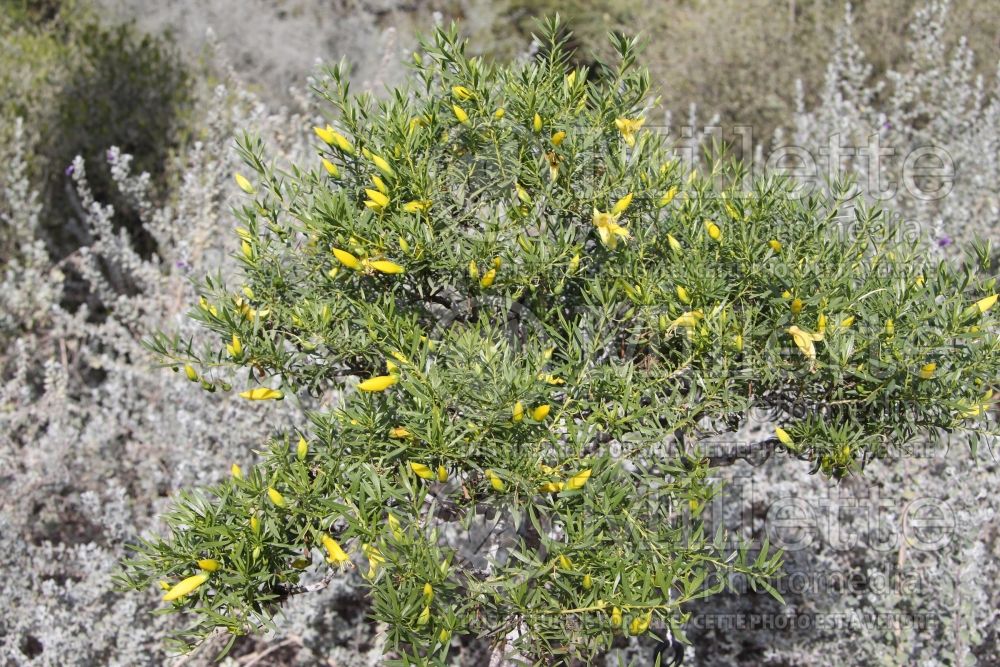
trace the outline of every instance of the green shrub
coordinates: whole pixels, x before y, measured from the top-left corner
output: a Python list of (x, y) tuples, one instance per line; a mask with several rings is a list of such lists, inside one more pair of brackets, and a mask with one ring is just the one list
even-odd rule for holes
[[(386, 626), (391, 664), (444, 664), (457, 637), (482, 637), (509, 659), (519, 655), (536, 664), (567, 664), (604, 652), (621, 636), (683, 637), (686, 602), (725, 590), (738, 575), (772, 594), (782, 555), (767, 544), (732, 543), (702, 523), (702, 510), (717, 491), (707, 476), (719, 459), (705, 445), (738, 429), (752, 410), (770, 410), (778, 428), (751, 449), (756, 456), (780, 451), (804, 460), (802, 469), (842, 478), (943, 429), (985, 432), (1000, 351), (987, 249), (981, 248), (961, 267), (935, 263), (883, 213), (840, 199), (796, 198), (789, 182), (765, 176), (743, 190), (741, 168), (717, 163), (711, 173), (685, 173), (657, 135), (640, 127), (649, 107), (649, 74), (635, 65), (635, 42), (615, 38), (616, 60), (597, 76), (570, 68), (557, 22), (550, 22), (535, 60), (520, 66), (495, 66), (467, 57), (454, 29), (438, 32), (417, 57), (411, 86), (382, 100), (352, 95), (338, 67), (320, 91), (338, 112), (338, 126), (317, 127), (319, 157), (314, 164), (279, 168), (266, 159), (262, 142), (246, 135), (238, 144), (253, 177), (236, 176), (248, 198), (236, 209), (244, 282), (235, 288), (207, 278), (193, 316), (218, 335), (218, 349), (203, 350), (163, 334), (149, 346), (197, 389), (242, 392), (251, 421), (258, 401), (318, 397), (321, 405), (299, 431), (274, 439), (260, 464), (209, 490), (183, 493), (166, 519), (171, 535), (138, 544), (119, 581), (138, 590), (160, 582), (173, 610), (189, 614), (195, 624), (180, 639), (197, 642), (218, 627), (237, 635), (265, 628), (288, 597), (317, 590), (356, 565), (372, 602), (371, 615)], [(242, 369), (247, 384), (231, 389), (231, 371)]]

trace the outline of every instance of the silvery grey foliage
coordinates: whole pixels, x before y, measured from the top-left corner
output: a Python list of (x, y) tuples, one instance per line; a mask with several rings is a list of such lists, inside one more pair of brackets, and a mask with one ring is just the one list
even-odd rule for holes
[[(963, 39), (952, 45), (945, 43), (944, 34), (950, 1), (932, 0), (916, 10), (911, 23), (907, 67), (877, 78), (853, 32), (853, 10), (847, 5), (845, 19), (836, 39), (818, 105), (806, 109), (802, 88), (797, 91), (798, 103), (791, 134), (777, 136), (774, 144), (800, 146), (815, 155), (835, 144), (849, 149), (841, 153), (840, 173), (856, 176), (861, 191), (935, 236), (941, 248), (991, 237), (1000, 229), (1000, 145), (1000, 68), (991, 83), (976, 75), (973, 66), (975, 55)], [(871, 159), (874, 145), (884, 152), (882, 159)]]

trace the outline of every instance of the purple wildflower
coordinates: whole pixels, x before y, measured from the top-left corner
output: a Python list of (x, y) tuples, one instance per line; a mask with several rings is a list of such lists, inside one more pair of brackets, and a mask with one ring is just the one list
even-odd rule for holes
[(951, 245), (953, 241), (949, 236), (945, 235), (938, 238), (937, 241), (937, 245), (942, 248)]
[(65, 170), (65, 175), (68, 176), (72, 176), (75, 170), (74, 164), (70, 164)]

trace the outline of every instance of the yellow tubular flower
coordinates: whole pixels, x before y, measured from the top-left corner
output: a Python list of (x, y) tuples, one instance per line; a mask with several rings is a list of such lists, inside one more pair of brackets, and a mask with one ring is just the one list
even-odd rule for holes
[(484, 274), (481, 278), (479, 283), (482, 288), (489, 288), (494, 283), (496, 276), (497, 272), (495, 268), (492, 268)]
[(610, 618), (612, 627), (616, 629), (621, 627), (622, 623), (622, 613), (619, 607), (613, 607)]
[(512, 409), (512, 419), (515, 423), (523, 420), (525, 410), (524, 405), (522, 401), (517, 401), (514, 405)]
[(717, 242), (721, 240), (722, 236), (722, 232), (720, 228), (714, 222), (710, 221), (705, 221), (705, 227), (708, 234), (711, 239)]
[(362, 546), (363, 553), (364, 551), (369, 561), (369, 570), (366, 576), (369, 579), (373, 579), (377, 573), (378, 568), (385, 563), (385, 558), (381, 553), (377, 547), (367, 544)]
[(336, 131), (329, 125), (327, 125), (326, 130), (331, 134), (332, 142), (327, 142), (334, 144), (344, 153), (352, 155), (354, 154), (354, 147), (343, 135)]
[(520, 201), (525, 204), (531, 204), (531, 198), (527, 191), (522, 187), (519, 183), (515, 182), (515, 188), (517, 196)]
[(778, 426), (775, 430), (775, 434), (779, 441), (783, 444), (787, 446), (793, 446), (793, 440), (788, 432)]
[(423, 595), (424, 599), (428, 604), (432, 601), (434, 594), (433, 588), (429, 582), (426, 582), (423, 587)]
[(328, 535), (324, 534), (321, 538), (322, 543), (327, 552), (327, 561), (333, 565), (338, 567), (350, 562), (350, 557), (342, 548), (338, 542)]
[(300, 436), (296, 448), (296, 455), (298, 460), (301, 461), (305, 460), (308, 454), (308, 443), (304, 437)]
[(549, 414), (551, 408), (549, 404), (544, 404), (537, 406), (531, 411), (531, 415), (532, 419), (539, 422), (544, 420)]
[(237, 172), (234, 176), (235, 181), (240, 188), (247, 194), (254, 194), (256, 191), (253, 185), (245, 177), (238, 173)]
[(241, 251), (245, 257), (249, 260), (253, 260), (253, 249), (249, 242), (244, 239), (241, 243)]
[(825, 333), (827, 326), (827, 316), (821, 312), (817, 319), (817, 331), (821, 334)]
[(634, 636), (642, 634), (647, 631), (651, 623), (652, 615), (652, 611), (648, 611), (645, 615), (633, 618), (630, 624), (630, 634)]
[(376, 260), (368, 262), (368, 266), (377, 271), (384, 274), (401, 274), (405, 271), (404, 267), (390, 261), (384, 260)]
[(253, 389), (244, 391), (239, 394), (239, 396), (248, 400), (252, 400), (256, 401), (261, 400), (281, 400), (284, 394), (280, 391), (264, 387), (259, 387)]
[(634, 194), (630, 192), (618, 200), (614, 205), (610, 212), (614, 216), (619, 216), (629, 207), (633, 199)]
[(226, 345), (226, 349), (232, 358), (237, 358), (241, 356), (243, 350), (241, 341), (237, 335), (233, 334), (231, 339), (231, 343)]
[(399, 519), (390, 512), (387, 517), (387, 521), (390, 531), (396, 540), (402, 540), (404, 535)]
[(416, 624), (419, 626), (425, 626), (429, 623), (430, 619), (430, 606), (425, 606), (420, 613), (417, 620)]
[(388, 195), (388, 188), (384, 181), (379, 177), (373, 175), (371, 178), (376, 187), (377, 190), (382, 193)]
[(219, 560), (211, 559), (202, 559), (197, 561), (197, 564), (199, 568), (207, 572), (214, 572), (220, 569), (222, 565)]
[(691, 298), (685, 287), (678, 285), (676, 287), (676, 292), (678, 297), (682, 303), (687, 304), (691, 304)]
[(592, 473), (592, 469), (587, 469), (577, 473), (568, 480), (566, 487), (569, 490), (578, 490), (585, 486)]
[(471, 90), (465, 87), (460, 85), (456, 85), (451, 88), (453, 95), (457, 98), (462, 101), (466, 101), (472, 98), (474, 94)]
[(615, 119), (615, 125), (629, 147), (634, 147), (636, 142), (636, 133), (641, 129), (645, 122), (645, 118), (629, 119), (624, 117)]
[(565, 570), (572, 570), (572, 564), (569, 558), (564, 554), (560, 554), (557, 559), (559, 567)]
[(391, 438), (398, 439), (403, 439), (408, 438), (412, 435), (406, 428), (402, 427), (395, 427), (390, 430), (389, 435)]
[(855, 316), (849, 316), (842, 319), (840, 323), (840, 327), (844, 329), (851, 327), (855, 320)]
[(922, 366), (919, 372), (919, 378), (926, 380), (932, 379), (934, 375), (937, 367), (937, 363), (931, 362)]
[(603, 245), (612, 250), (616, 249), (619, 238), (626, 240), (631, 238), (629, 232), (623, 227), (617, 223), (617, 216), (610, 213), (603, 213), (594, 208), (593, 217), (593, 224), (597, 229)]
[(268, 487), (267, 494), (271, 502), (276, 506), (280, 508), (286, 507), (286, 502), (282, 494), (272, 487)]
[(452, 110), (456, 118), (460, 124), (468, 124), (469, 118), (468, 114), (460, 106), (456, 105), (452, 105)]
[(338, 261), (343, 265), (351, 269), (358, 269), (361, 265), (360, 260), (350, 252), (337, 248), (333, 248), (332, 252)]
[(368, 392), (382, 392), (398, 382), (398, 377), (390, 375), (373, 377), (363, 381), (356, 386), (358, 390)]
[(230, 470), (232, 477), (236, 479), (242, 479), (243, 475), (241, 467), (237, 463), (233, 463)]
[(768, 242), (768, 244), (775, 253), (780, 252), (783, 246), (782, 246), (781, 242), (775, 239), (773, 239)]
[(791, 302), (790, 307), (792, 314), (796, 315), (800, 313), (804, 306), (804, 302), (800, 298), (796, 298)]
[(557, 147), (563, 142), (566, 136), (566, 131), (558, 131), (553, 134), (551, 138), (552, 144)]
[(785, 330), (792, 336), (795, 343), (804, 356), (811, 360), (815, 360), (816, 356), (816, 351), (814, 341), (819, 341), (823, 340), (823, 334), (809, 332), (792, 325)]
[(990, 296), (979, 300), (975, 304), (980, 314), (983, 314), (995, 305), (1000, 297), (997, 293)]
[(425, 480), (435, 480), (435, 475), (431, 468), (421, 463), (411, 462), (408, 465), (413, 472), (419, 477)]
[(171, 588), (162, 598), (165, 601), (174, 601), (189, 595), (206, 582), (209, 580), (209, 574), (205, 573), (202, 573), (186, 578)]
[(541, 116), (537, 113), (535, 113), (533, 118), (532, 125), (533, 130), (537, 133), (541, 132), (542, 128), (542, 120)]
[(700, 310), (697, 310), (684, 313), (670, 323), (669, 331), (680, 327), (689, 328), (694, 328), (701, 319), (703, 319), (703, 314)]
[(439, 465), (437, 469), (437, 478), (439, 482), (444, 483), (448, 481), (449, 475), (447, 469), (443, 465)]

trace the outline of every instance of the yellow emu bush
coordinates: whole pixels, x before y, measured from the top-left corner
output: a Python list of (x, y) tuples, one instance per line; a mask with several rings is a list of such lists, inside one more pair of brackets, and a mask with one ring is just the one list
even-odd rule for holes
[[(704, 525), (700, 511), (717, 491), (701, 442), (740, 429), (752, 407), (772, 411), (771, 433), (750, 449), (796, 455), (807, 470), (841, 478), (943, 431), (989, 432), (1000, 350), (988, 249), (978, 248), (961, 267), (930, 263), (920, 243), (901, 237), (886, 215), (838, 197), (797, 199), (783, 180), (764, 175), (746, 188), (740, 167), (716, 164), (708, 174), (686, 170), (647, 121), (651, 111), (648, 74), (636, 66), (634, 41), (614, 39), (618, 61), (589, 70), (573, 70), (551, 22), (534, 61), (503, 67), (467, 57), (454, 29), (441, 31), (415, 56), (411, 85), (381, 99), (351, 95), (338, 67), (321, 90), (335, 113), (317, 132), (316, 160), (280, 171), (269, 163), (260, 142), (246, 135), (238, 144), (246, 163), (234, 250), (243, 263), (243, 284), (232, 287), (207, 279), (194, 315), (218, 335), (218, 349), (202, 351), (162, 335), (149, 343), (169, 366), (189, 368), (204, 389), (244, 392), (248, 420), (261, 400), (331, 395), (297, 433), (277, 438), (258, 466), (233, 467), (232, 479), (206, 492), (182, 495), (166, 518), (171, 534), (139, 545), (121, 580), (136, 589), (179, 580), (165, 597), (194, 620), (193, 640), (221, 627), (236, 635), (263, 629), (285, 600), (338, 577), (357, 577), (370, 596), (372, 617), (385, 624), (391, 664), (443, 665), (460, 636), (485, 638), (499, 653), (544, 665), (593, 658), (623, 634), (682, 639), (688, 601), (724, 590), (735, 573), (773, 594), (782, 555), (764, 545), (733, 545)], [(218, 368), (246, 369), (247, 386), (228, 387)]]

